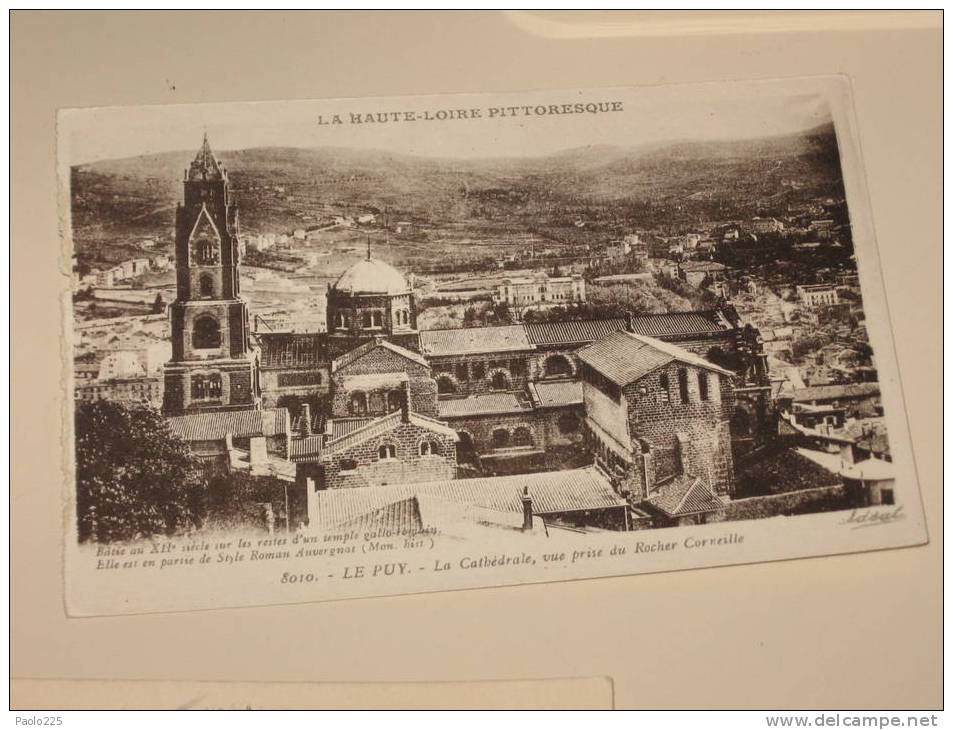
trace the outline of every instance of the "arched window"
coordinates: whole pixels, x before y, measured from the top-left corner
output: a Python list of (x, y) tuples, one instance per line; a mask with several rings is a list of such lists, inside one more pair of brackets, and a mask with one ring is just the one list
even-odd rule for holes
[(382, 327), (382, 314), (376, 311), (371, 313), (371, 327), (378, 328)]
[(209, 298), (213, 297), (213, 281), (210, 274), (204, 273), (199, 277), (199, 295), (203, 298)]
[(699, 396), (700, 400), (705, 401), (709, 400), (709, 373), (702, 371), (698, 371), (698, 378)]
[(393, 390), (387, 393), (387, 408), (389, 412), (392, 412), (400, 409), (403, 401), (404, 395), (403, 391), (399, 390)]
[(207, 315), (203, 315), (195, 321), (193, 327), (192, 344), (195, 349), (213, 349), (221, 346), (221, 332), (218, 322), (213, 316)]
[(669, 379), (667, 374), (663, 373), (659, 377), (660, 395), (661, 402), (666, 403), (670, 402), (669, 385)]
[(202, 400), (217, 399), (221, 398), (222, 392), (222, 382), (221, 375), (217, 373), (209, 374), (196, 374), (191, 377), (191, 398), (194, 400)]
[(687, 370), (681, 367), (678, 371), (678, 384), (680, 400), (682, 404), (689, 403), (688, 375)]
[(493, 448), (504, 448), (509, 444), (510, 436), (508, 431), (504, 428), (498, 428), (493, 431), (491, 437)]
[(379, 448), (378, 453), (379, 459), (383, 460), (396, 459), (396, 447), (392, 444), (382, 444)]
[(421, 456), (426, 456), (432, 454), (432, 448), (430, 442), (425, 441), (420, 443), (419, 448), (419, 452)]
[(449, 376), (444, 375), (436, 377), (438, 394), (450, 394), (456, 392), (456, 388), (452, 379)]
[(367, 395), (359, 390), (351, 394), (349, 403), (350, 405), (350, 411), (352, 415), (366, 415), (368, 410)]
[(203, 265), (214, 264), (218, 264), (218, 246), (211, 240), (203, 238), (197, 240), (194, 244), (193, 249), (195, 262)]
[(516, 428), (513, 434), (513, 444), (516, 446), (532, 446), (534, 442), (531, 431), (526, 427), (520, 427)]
[(491, 381), (491, 386), (493, 389), (502, 390), (509, 388), (510, 384), (509, 379), (504, 371), (498, 371), (493, 374)]
[(547, 377), (563, 377), (572, 375), (572, 368), (568, 359), (564, 355), (556, 354), (547, 358), (545, 362), (545, 371)]
[(336, 327), (342, 329), (343, 329), (347, 326), (345, 317), (343, 313), (338, 313), (336, 316)]

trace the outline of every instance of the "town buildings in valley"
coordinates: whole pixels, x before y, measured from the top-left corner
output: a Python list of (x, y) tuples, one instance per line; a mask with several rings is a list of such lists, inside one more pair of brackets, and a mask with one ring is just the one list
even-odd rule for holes
[[(288, 483), (286, 525), (325, 524), (327, 510), (340, 510), (339, 526), (383, 509), (391, 516), (452, 503), (451, 512), (496, 511), (510, 516), (491, 519), (502, 528), (533, 529), (537, 516), (573, 527), (628, 529), (720, 520), (736, 492), (736, 455), (755, 453), (777, 433), (766, 357), (760, 334), (725, 303), (712, 310), (451, 329), (421, 329), (413, 282), (371, 251), (326, 288), (326, 332), (253, 332), (241, 290), (238, 213), (227, 176), (206, 139), (183, 177), (184, 199), (177, 207), (175, 229), (176, 301), (169, 306), (171, 353), (162, 373), (162, 403), (173, 433), (188, 442), (210, 470), (242, 469), (276, 475)], [(537, 275), (504, 279), (494, 297), (515, 311), (585, 302), (586, 291), (583, 277)], [(712, 260), (675, 263), (677, 275), (694, 286), (706, 285), (728, 298), (727, 267)], [(637, 237), (620, 242), (631, 256), (643, 245)], [(521, 496), (512, 475), (519, 475), (526, 490)], [(385, 491), (394, 501), (379, 503)]]
[(586, 290), (585, 281), (580, 273), (567, 276), (550, 276), (544, 272), (538, 272), (529, 276), (504, 279), (497, 287), (494, 297), (495, 301), (506, 304), (520, 314), (526, 310), (583, 303), (586, 299)]
[(839, 302), (839, 297), (836, 286), (824, 284), (813, 284), (811, 285), (799, 285), (796, 290), (799, 298), (803, 305), (810, 308), (834, 305)]

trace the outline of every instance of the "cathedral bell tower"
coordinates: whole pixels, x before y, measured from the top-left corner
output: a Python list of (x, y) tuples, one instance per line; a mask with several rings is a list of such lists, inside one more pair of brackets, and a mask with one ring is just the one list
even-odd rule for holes
[(215, 158), (206, 136), (198, 153), (184, 175), (184, 201), (177, 206), (175, 225), (175, 251), (177, 298), (170, 306), (170, 326), (172, 338), (172, 358), (166, 366), (163, 412), (169, 415), (211, 411), (225, 411), (258, 408), (260, 401), (257, 353), (251, 345), (247, 305), (240, 297), (238, 227), (238, 210), (230, 197), (227, 172)]

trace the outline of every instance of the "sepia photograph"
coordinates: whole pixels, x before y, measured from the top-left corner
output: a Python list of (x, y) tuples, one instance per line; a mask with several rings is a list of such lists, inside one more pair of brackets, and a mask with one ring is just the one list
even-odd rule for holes
[[(66, 495), (69, 604), (79, 615), (299, 601), (624, 574), (896, 546), (926, 540), (899, 388), (883, 375), (895, 362), (865, 198), (849, 122), (847, 90), (835, 78), (790, 81), (506, 94), (73, 109), (60, 111), (58, 148), (64, 247), (71, 259), (72, 287), (68, 294), (74, 476)], [(117, 597), (116, 588), (133, 585), (139, 598)]]

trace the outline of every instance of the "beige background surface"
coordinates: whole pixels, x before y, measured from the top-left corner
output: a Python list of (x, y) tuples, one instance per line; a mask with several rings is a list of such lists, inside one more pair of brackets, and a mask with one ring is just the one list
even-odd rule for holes
[[(14, 13), (12, 32), (12, 304), (13, 308), (12, 669), (14, 677), (321, 682), (522, 679), (610, 676), (619, 707), (937, 707), (941, 701), (941, 227), (941, 16), (937, 14), (842, 14), (759, 18), (690, 14), (686, 22), (668, 15), (547, 16), (543, 19), (499, 14), (108, 14)], [(61, 425), (60, 256), (55, 202), (54, 113), (57, 107), (611, 86), (844, 73), (852, 80), (873, 213), (931, 541), (917, 548), (817, 559), (557, 584), (280, 607), (97, 619), (66, 619), (62, 597)]]

